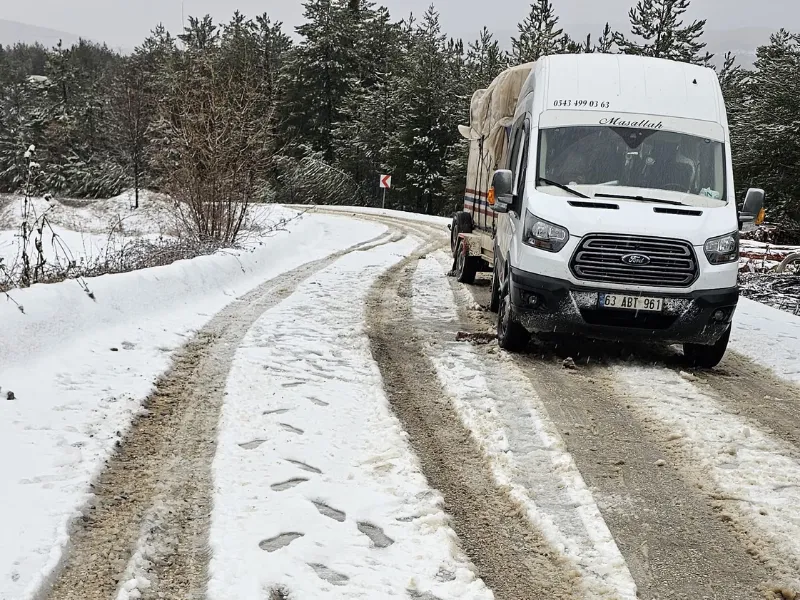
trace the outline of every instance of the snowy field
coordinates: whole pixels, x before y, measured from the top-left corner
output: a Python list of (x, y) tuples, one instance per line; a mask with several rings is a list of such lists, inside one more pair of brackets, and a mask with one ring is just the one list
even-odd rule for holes
[[(254, 251), (203, 257), (149, 270), (101, 277), (88, 282), (97, 299), (92, 302), (73, 281), (14, 291), (12, 297), (26, 308), (22, 315), (11, 302), (0, 302), (0, 453), (17, 458), (0, 462), (0, 529), (5, 540), (15, 539), (15, 544), (0, 543), (0, 598), (30, 598), (59, 562), (69, 535), (68, 524), (89, 498), (89, 486), (159, 375), (169, 366), (171, 354), (218, 311), (266, 279), (382, 234), (386, 227), (361, 221), (343, 221), (335, 216), (310, 215), (291, 224), (291, 233), (280, 233)], [(16, 399), (5, 400), (10, 391)]]

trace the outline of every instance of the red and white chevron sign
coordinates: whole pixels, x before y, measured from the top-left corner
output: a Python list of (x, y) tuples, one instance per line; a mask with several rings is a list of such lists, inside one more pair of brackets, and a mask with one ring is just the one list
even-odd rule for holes
[(381, 175), (380, 180), (380, 187), (384, 189), (391, 189), (392, 176), (390, 175)]

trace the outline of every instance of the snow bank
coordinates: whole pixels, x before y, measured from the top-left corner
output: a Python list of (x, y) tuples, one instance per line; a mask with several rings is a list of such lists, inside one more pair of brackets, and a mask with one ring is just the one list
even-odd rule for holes
[[(451, 223), (453, 219), (446, 217), (434, 216), (417, 213), (367, 207), (353, 207), (343, 206), (326, 205), (317, 207), (325, 211), (341, 212), (351, 214), (360, 214), (393, 218), (430, 224), (445, 227)], [(311, 208), (310, 206), (293, 206), (299, 210)]]
[[(291, 233), (281, 233), (249, 252), (226, 253), (175, 263), (169, 266), (88, 280), (97, 300), (92, 302), (74, 281), (14, 291), (14, 298), (26, 307), (22, 315), (11, 302), (0, 302), (0, 452), (6, 458), (0, 462), (0, 529), (5, 543), (0, 544), (0, 598), (29, 599), (58, 564), (68, 537), (68, 524), (89, 497), (89, 483), (102, 468), (103, 462), (158, 377), (169, 366), (171, 354), (218, 311), (265, 280), (308, 262), (377, 236), (387, 229), (381, 225), (343, 219), (335, 216), (308, 215), (290, 225)], [(16, 400), (5, 400), (9, 390), (14, 392)]]
[(292, 296), (266, 313), (252, 328), (236, 355), (227, 386), (214, 469), (215, 492), (210, 541), (212, 549), (209, 592), (210, 600), (255, 600), (270, 597), (270, 590), (284, 589), (290, 598), (423, 598), (489, 600), (492, 596), (457, 549), (457, 541), (442, 509), (442, 498), (428, 487), (404, 433), (389, 407), (378, 368), (372, 358), (365, 328), (365, 299), (371, 285), (383, 271), (413, 251), (419, 241), (408, 237), (399, 242), (344, 257), (298, 288)]
[(551, 544), (573, 563), (581, 573), (587, 599), (636, 599), (636, 586), (624, 560), (593, 498), (546, 409), (523, 373), (493, 346), (482, 348), (454, 341), (459, 319), (453, 293), (445, 276), (450, 260), (449, 256), (439, 252), (419, 262), (413, 283), (414, 315), (425, 327), (420, 333), (428, 344), (428, 354), (436, 369), (438, 377), (462, 419), (486, 454), (498, 483), (509, 487), (513, 496), (525, 509), (529, 518)]
[(747, 299), (741, 298), (736, 312), (730, 348), (746, 356), (757, 363), (768, 367), (781, 377), (800, 383), (800, 317)]

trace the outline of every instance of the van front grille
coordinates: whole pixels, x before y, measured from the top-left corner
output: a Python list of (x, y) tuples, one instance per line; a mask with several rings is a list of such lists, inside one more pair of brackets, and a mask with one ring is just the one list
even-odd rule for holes
[(575, 278), (588, 281), (658, 287), (689, 287), (698, 277), (698, 269), (696, 257), (693, 247), (687, 241), (647, 237), (601, 234), (592, 234), (584, 238), (574, 254), (570, 266)]

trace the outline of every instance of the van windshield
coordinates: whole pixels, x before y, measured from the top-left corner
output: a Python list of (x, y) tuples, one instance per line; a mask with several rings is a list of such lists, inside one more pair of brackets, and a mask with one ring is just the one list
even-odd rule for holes
[[(725, 204), (725, 187), (724, 146), (720, 142), (691, 135), (651, 129), (601, 126), (570, 126), (540, 130), (539, 177), (568, 186), (617, 186), (638, 189), (637, 195), (645, 195), (641, 190), (655, 190), (649, 196), (660, 199), (674, 197), (664, 191), (699, 196)], [(605, 192), (623, 194), (623, 191), (603, 190)]]

